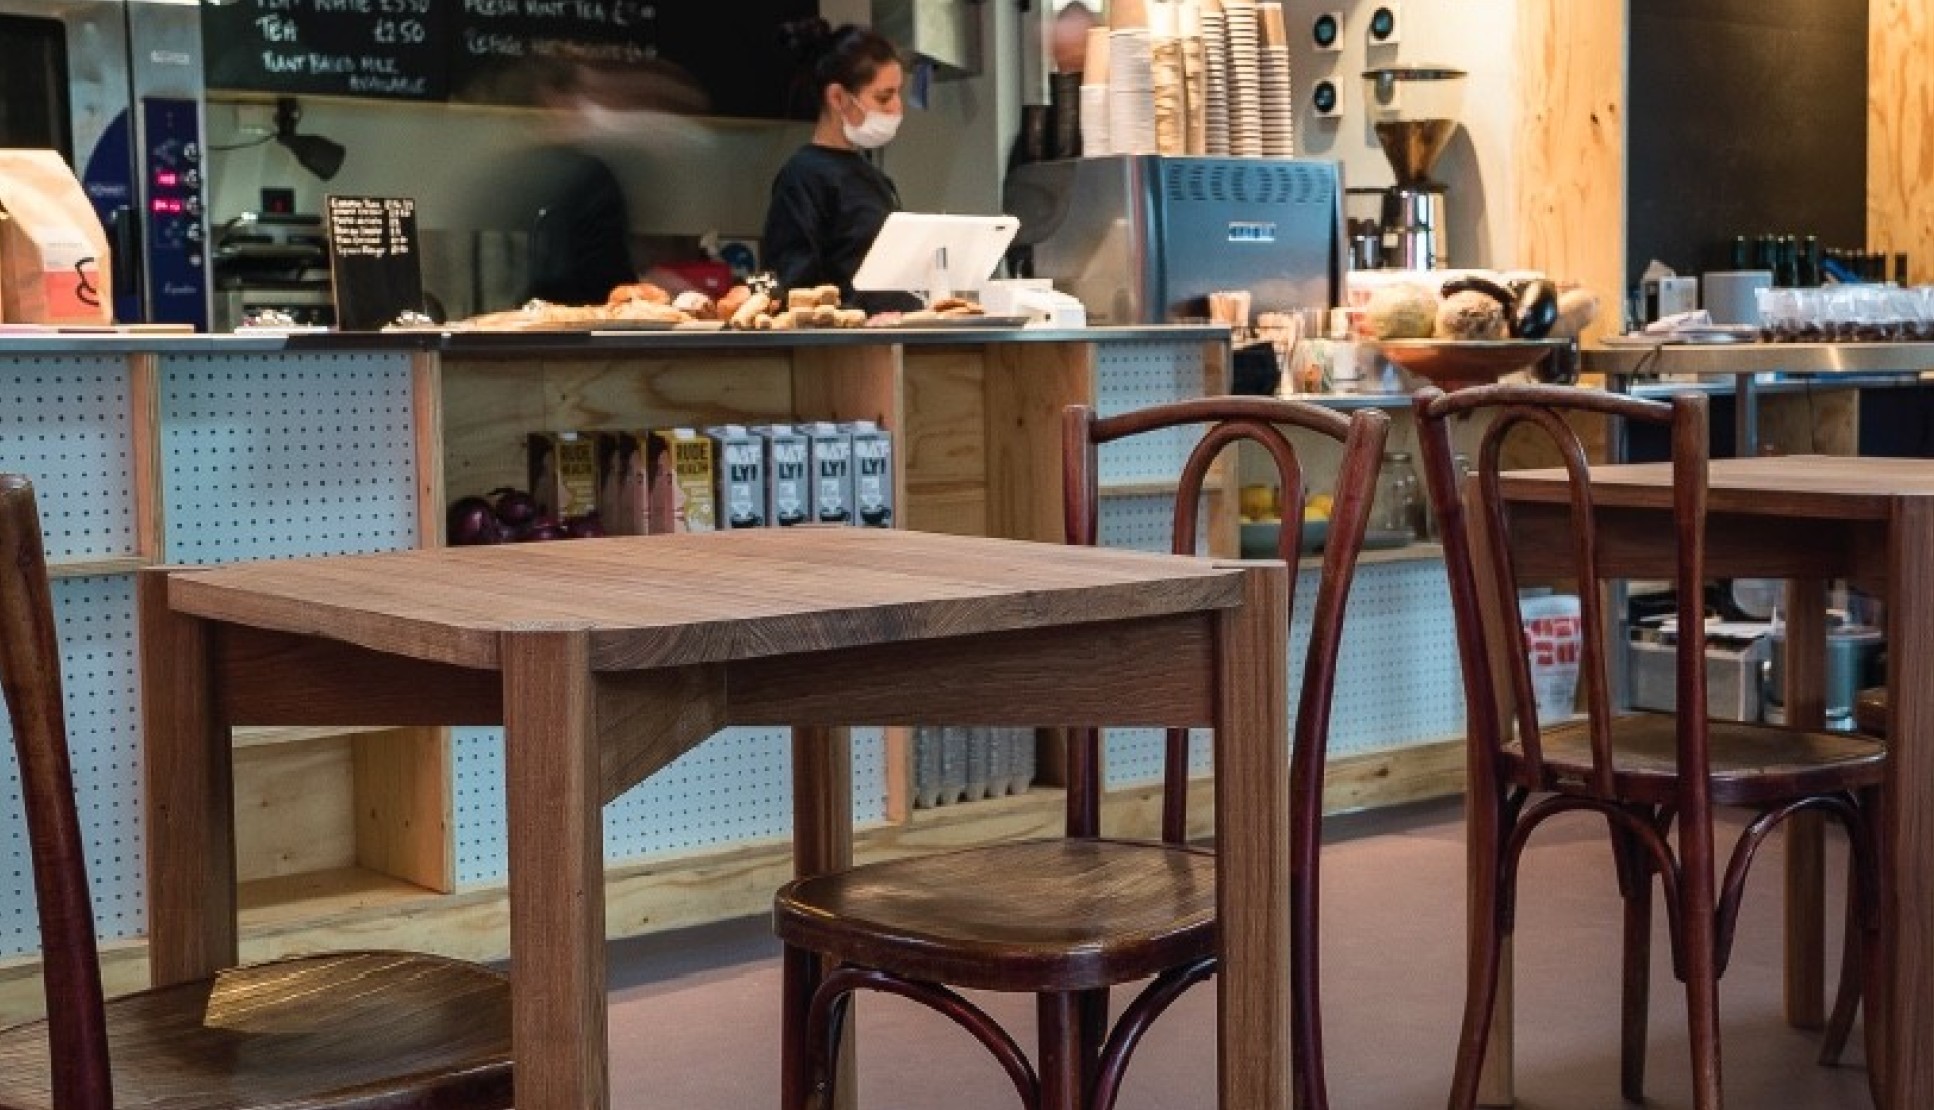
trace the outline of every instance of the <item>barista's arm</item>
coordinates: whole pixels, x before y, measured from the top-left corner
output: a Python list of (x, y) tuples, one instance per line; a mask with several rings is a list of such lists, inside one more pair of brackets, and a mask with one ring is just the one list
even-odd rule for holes
[(819, 275), (825, 271), (824, 249), (820, 239), (823, 218), (811, 188), (791, 174), (782, 173), (774, 183), (762, 241), (764, 268), (775, 274), (781, 288), (807, 287), (819, 283)]

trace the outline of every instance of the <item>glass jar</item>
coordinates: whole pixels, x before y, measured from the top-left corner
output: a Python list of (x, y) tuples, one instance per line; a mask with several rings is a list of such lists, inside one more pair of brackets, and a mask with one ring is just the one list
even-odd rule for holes
[(1419, 481), (1408, 452), (1393, 451), (1383, 454), (1371, 526), (1377, 531), (1400, 534), (1410, 541), (1417, 538), (1423, 503)]

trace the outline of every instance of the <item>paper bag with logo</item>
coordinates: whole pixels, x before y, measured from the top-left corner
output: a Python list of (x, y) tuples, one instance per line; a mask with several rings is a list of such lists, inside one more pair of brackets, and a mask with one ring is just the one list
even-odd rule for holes
[(113, 323), (109, 251), (105, 232), (81, 185), (59, 154), (50, 150), (0, 149), (0, 315), (12, 322), (90, 325)]

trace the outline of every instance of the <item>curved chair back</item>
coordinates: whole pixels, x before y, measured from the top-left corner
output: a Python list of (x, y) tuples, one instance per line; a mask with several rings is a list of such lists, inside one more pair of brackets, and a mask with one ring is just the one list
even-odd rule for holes
[[(1582, 630), (1580, 677), (1587, 715), (1592, 758), (1589, 782), (1576, 785), (1604, 798), (1613, 795), (1611, 723), (1613, 700), (1607, 656), (1609, 630), (1599, 590), (1599, 543), (1594, 516), (1595, 500), (1583, 444), (1564, 416), (1579, 412), (1669, 428), (1677, 552), (1673, 578), (1678, 598), (1677, 713), (1679, 771), (1687, 782), (1688, 799), (1706, 796), (1707, 741), (1703, 609), (1708, 446), (1706, 397), (1689, 393), (1661, 403), (1573, 387), (1500, 385), (1468, 388), (1447, 394), (1432, 388), (1418, 393), (1414, 401), (1430, 497), (1442, 532), (1466, 687), (1468, 716), (1475, 757), (1488, 770), (1513, 731), (1500, 716), (1499, 700), (1504, 702), (1531, 776), (1542, 775), (1543, 753), (1529, 659), (1524, 649), (1492, 654), (1493, 645), (1523, 642), (1518, 569), (1511, 550), (1508, 511), (1501, 494), (1502, 447), (1509, 433), (1526, 426), (1540, 430), (1559, 453), (1567, 479), (1568, 531), (1569, 571), (1578, 584)], [(1475, 469), (1461, 490), (1451, 447), (1450, 422), (1484, 411), (1495, 417), (1484, 433)]]
[(23, 477), (0, 474), (0, 682), (10, 715), (23, 792), (39, 918), (50, 1045), (53, 1103), (64, 1110), (110, 1110), (112, 1099), (103, 999), (88, 881), (66, 737), (59, 650), (42, 537), (32, 484)]
[[(1210, 397), (1157, 406), (1103, 419), (1087, 406), (1069, 406), (1064, 413), (1064, 507), (1067, 543), (1093, 546), (1098, 540), (1099, 500), (1098, 447), (1129, 437), (1175, 427), (1209, 425), (1185, 464), (1177, 487), (1171, 550), (1180, 554), (1196, 553), (1199, 502), (1212, 465), (1225, 448), (1246, 439), (1267, 451), (1278, 472), (1284, 515), (1276, 555), (1288, 562), (1294, 579), (1305, 521), (1305, 471), (1285, 428), (1299, 428), (1325, 436), (1343, 446), (1295, 723), (1292, 771), (1292, 820), (1319, 821), (1326, 741), (1344, 609), (1369, 516), (1388, 420), (1382, 412), (1366, 409), (1350, 417), (1307, 402), (1253, 397)], [(1091, 729), (1071, 739), (1068, 751), (1068, 835), (1099, 835), (1100, 768), (1095, 736)], [(1189, 732), (1173, 728), (1168, 734), (1164, 765), (1163, 839), (1171, 843), (1185, 842)]]

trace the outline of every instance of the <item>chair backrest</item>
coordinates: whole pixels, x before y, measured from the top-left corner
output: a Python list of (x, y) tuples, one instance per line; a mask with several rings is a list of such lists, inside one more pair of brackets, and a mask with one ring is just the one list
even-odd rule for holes
[[(1704, 809), (1707, 739), (1703, 619), (1704, 529), (1707, 489), (1708, 435), (1705, 396), (1687, 393), (1661, 403), (1573, 387), (1504, 385), (1466, 388), (1447, 394), (1430, 387), (1414, 397), (1428, 489), (1443, 539), (1464, 676), (1474, 773), (1495, 769), (1497, 751), (1512, 731), (1499, 713), (1504, 703), (1532, 776), (1542, 775), (1544, 754), (1520, 605), (1517, 561), (1511, 549), (1509, 512), (1501, 494), (1502, 449), (1507, 437), (1518, 428), (1538, 428), (1558, 450), (1567, 479), (1570, 558), (1563, 562), (1578, 585), (1582, 633), (1580, 679), (1588, 720), (1592, 765), (1588, 781), (1576, 785), (1602, 797), (1612, 797), (1611, 727), (1613, 699), (1606, 653), (1611, 646), (1599, 586), (1601, 575), (1593, 493), (1585, 450), (1565, 414), (1580, 413), (1666, 426), (1670, 434), (1678, 625), (1677, 703), (1678, 760), (1684, 786)], [(1492, 413), (1472, 474), (1461, 483), (1451, 445), (1451, 421), (1482, 412)]]
[(41, 932), (44, 985), (48, 1012), (54, 1104), (64, 1110), (108, 1110), (112, 1103), (102, 991), (80, 825), (73, 790), (65, 726), (59, 652), (42, 536), (31, 482), (17, 476), (0, 474), (0, 682), (10, 714), (24, 798)]
[[(1312, 822), (1320, 817), (1325, 748), (1344, 609), (1369, 515), (1389, 419), (1381, 411), (1363, 410), (1350, 417), (1307, 402), (1254, 397), (1210, 397), (1152, 407), (1104, 419), (1086, 406), (1069, 406), (1064, 413), (1064, 509), (1067, 543), (1092, 546), (1098, 539), (1099, 503), (1098, 446), (1164, 428), (1209, 425), (1186, 462), (1177, 488), (1171, 551), (1188, 555), (1196, 552), (1199, 504), (1210, 469), (1223, 450), (1244, 439), (1259, 444), (1273, 460), (1279, 478), (1284, 516), (1277, 543), (1277, 556), (1288, 562), (1294, 579), (1305, 520), (1305, 472), (1284, 427), (1305, 429), (1343, 444), (1331, 516), (1295, 722), (1291, 789), (1293, 808)], [(1100, 762), (1091, 730), (1068, 744), (1068, 835), (1091, 836), (1099, 834)], [(1177, 728), (1169, 731), (1164, 766), (1163, 837), (1172, 844), (1185, 841), (1189, 733)]]

